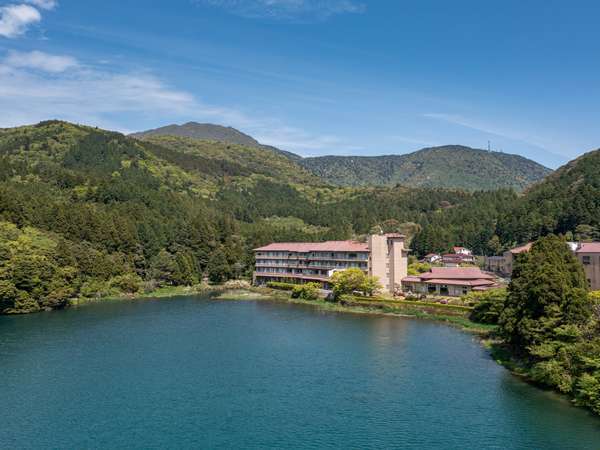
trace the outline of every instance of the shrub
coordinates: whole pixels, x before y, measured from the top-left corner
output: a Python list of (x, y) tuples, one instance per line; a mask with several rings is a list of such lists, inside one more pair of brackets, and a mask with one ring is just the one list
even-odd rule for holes
[(135, 293), (139, 291), (142, 285), (142, 279), (138, 275), (131, 273), (123, 275), (117, 276), (112, 278), (109, 283), (111, 287), (114, 287), (125, 293)]
[(276, 282), (267, 282), (267, 287), (272, 288), (270, 289), (275, 289), (287, 291), (292, 291), (297, 285), (292, 283)]
[(293, 287), (292, 294), (292, 298), (299, 298), (305, 300), (316, 300), (319, 295), (320, 285), (317, 283), (305, 283), (307, 284), (297, 285)]
[(91, 279), (83, 283), (80, 290), (80, 294), (84, 297), (89, 298), (94, 298), (107, 297), (111, 295), (115, 295), (117, 293), (115, 289), (110, 286), (108, 282), (96, 279)]
[(230, 280), (224, 283), (224, 287), (228, 289), (246, 289), (251, 287), (250, 283), (248, 281), (244, 280)]
[(475, 292), (470, 293), (463, 297), (463, 299), (467, 304), (471, 304), (475, 303), (475, 306), (469, 317), (472, 321), (485, 324), (497, 324), (500, 315), (504, 307), (507, 295), (506, 289), (493, 289), (487, 291), (475, 293)]

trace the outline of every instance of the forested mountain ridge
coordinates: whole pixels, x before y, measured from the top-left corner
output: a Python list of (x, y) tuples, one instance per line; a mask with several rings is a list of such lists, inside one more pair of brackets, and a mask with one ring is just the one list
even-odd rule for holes
[[(468, 221), (461, 225), (461, 215), (465, 213), (464, 208), (448, 209), (438, 214), (430, 216), (413, 243), (413, 247), (419, 255), (431, 251), (442, 251), (448, 248), (447, 244), (450, 239), (459, 239), (458, 244), (496, 254), (512, 246), (532, 241), (549, 234), (562, 234), (572, 240), (600, 240), (600, 149), (585, 154), (563, 166), (540, 182), (527, 189), (523, 194), (502, 205), (496, 205), (493, 211), (501, 213), (488, 223), (487, 229), (492, 238), (484, 245), (463, 234), (471, 226)], [(477, 209), (486, 205), (480, 205)]]
[(291, 183), (299, 183), (316, 186), (326, 184), (322, 180), (277, 151), (267, 147), (257, 147), (213, 141), (208, 141), (191, 138), (165, 135), (157, 135), (140, 138), (146, 144), (153, 144), (148, 146), (153, 154), (183, 169), (199, 173), (208, 178), (215, 180), (224, 177), (249, 177), (253, 175), (260, 175)]
[(587, 153), (561, 167), (541, 182), (528, 189), (525, 194), (516, 204), (512, 213), (503, 217), (499, 224), (500, 235), (504, 240), (513, 239), (523, 242), (551, 233), (566, 234), (573, 238), (600, 239), (600, 149)]
[(293, 153), (278, 149), (274, 147), (261, 144), (254, 138), (234, 128), (213, 124), (205, 123), (190, 122), (180, 125), (174, 124), (154, 129), (131, 134), (132, 137), (143, 138), (154, 136), (169, 136), (184, 137), (207, 141), (220, 142), (258, 148), (269, 149), (295, 161), (301, 159), (301, 157)]
[[(192, 285), (207, 277), (216, 282), (248, 274), (252, 269), (252, 248), (277, 240), (311, 240), (346, 239), (368, 232), (373, 225), (391, 218), (399, 222), (421, 222), (447, 208), (455, 208), (475, 202), (485, 205), (490, 213), (474, 215), (473, 208), (464, 208), (469, 220), (491, 220), (498, 215), (497, 206), (514, 198), (511, 192), (493, 193), (494, 202), (485, 194), (469, 194), (461, 191), (396, 188), (339, 188), (327, 186), (286, 158), (267, 150), (198, 142), (179, 138), (134, 139), (118, 133), (57, 121), (47, 121), (36, 125), (0, 130), (0, 308), (0, 312), (28, 312), (65, 305), (73, 297), (91, 297), (146, 290), (165, 285)], [(484, 227), (473, 226), (474, 233), (487, 232)]]
[(208, 141), (239, 144), (249, 147), (271, 150), (297, 163), (308, 171), (321, 178), (325, 183), (341, 186), (391, 186), (400, 184), (411, 187), (439, 188), (472, 190), (491, 190), (509, 188), (521, 191), (549, 174), (551, 170), (533, 161), (518, 155), (493, 152), (456, 145), (427, 148), (403, 155), (363, 156), (324, 156), (303, 158), (296, 154), (262, 144), (252, 137), (233, 128), (218, 125), (191, 122), (181, 125), (172, 125), (132, 134), (132, 136), (143, 139), (173, 136), (190, 138)]
[(401, 155), (367, 156), (326, 156), (301, 159), (300, 163), (309, 170), (332, 184), (353, 186), (401, 184), (414, 187), (436, 187), (472, 190), (492, 190), (502, 188), (511, 188), (520, 191), (551, 173), (551, 170), (522, 156), (488, 151), (455, 145), (422, 149), (412, 153)]
[(306, 172), (288, 158), (268, 150), (175, 137), (151, 137), (141, 140), (105, 130), (50, 120), (36, 125), (0, 130), (0, 312), (26, 312), (65, 305), (72, 297), (92, 297), (150, 290), (155, 286), (194, 285), (206, 277), (215, 282), (250, 274), (253, 263), (252, 249), (272, 241), (297, 241), (359, 238), (374, 228), (409, 229), (416, 235), (411, 246), (416, 255), (464, 244), (478, 254), (493, 254), (507, 247), (551, 231), (581, 233), (580, 223), (592, 228), (598, 223), (598, 151), (584, 156), (521, 196), (510, 190), (470, 192), (444, 189), (393, 187), (332, 187)]

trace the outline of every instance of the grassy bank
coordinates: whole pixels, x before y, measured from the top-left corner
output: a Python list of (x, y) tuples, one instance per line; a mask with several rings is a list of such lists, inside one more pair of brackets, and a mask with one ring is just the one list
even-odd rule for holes
[(472, 308), (464, 306), (442, 304), (438, 303), (371, 298), (353, 297), (342, 302), (331, 302), (321, 299), (313, 300), (293, 299), (290, 292), (265, 288), (248, 288), (250, 289), (225, 291), (212, 297), (217, 300), (260, 300), (283, 301), (289, 303), (313, 306), (326, 311), (362, 314), (392, 315), (402, 317), (411, 317), (439, 321), (472, 332), (480, 334), (487, 334), (495, 329), (495, 326), (479, 324), (470, 321), (468, 317)]

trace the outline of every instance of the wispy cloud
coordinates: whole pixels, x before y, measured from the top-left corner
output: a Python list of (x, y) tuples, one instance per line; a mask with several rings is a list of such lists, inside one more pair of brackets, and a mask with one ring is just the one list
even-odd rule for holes
[(125, 128), (120, 124), (123, 117), (130, 123), (137, 123), (144, 127), (164, 125), (164, 117), (168, 117), (167, 122), (197, 120), (233, 126), (253, 135), (261, 142), (305, 154), (315, 150), (349, 149), (342, 139), (332, 136), (320, 136), (286, 124), (280, 119), (253, 114), (248, 114), (238, 109), (205, 103), (191, 93), (174, 88), (150, 72), (140, 71), (113, 72), (104, 65), (93, 66), (82, 62), (71, 56), (50, 54), (38, 51), (26, 52), (9, 51), (0, 62), (0, 103), (4, 112), (0, 117), (0, 127), (9, 127), (32, 123), (54, 118), (95, 125), (124, 132), (140, 131)]
[(323, 20), (335, 15), (353, 13), (361, 13), (365, 11), (366, 7), (363, 3), (353, 0), (195, 0), (195, 2), (224, 9), (234, 14), (245, 17), (252, 18), (268, 18), (278, 20)]
[(28, 3), (42, 9), (47, 10), (51, 10), (57, 7), (58, 6), (58, 2), (54, 0), (24, 0), (25, 3)]
[(310, 156), (315, 152), (320, 153), (324, 151), (328, 153), (350, 152), (364, 149), (349, 143), (345, 140), (339, 137), (331, 135), (316, 135), (301, 129), (272, 121), (265, 121), (258, 126), (250, 127), (255, 129), (253, 135), (259, 142), (298, 153), (304, 156)]
[(11, 68), (21, 68), (41, 70), (50, 73), (60, 73), (70, 69), (78, 68), (79, 64), (76, 59), (70, 56), (62, 55), (54, 55), (38, 51), (25, 52), (9, 51), (7, 57), (3, 60), (3, 66)]
[(24, 0), (18, 4), (11, 4), (4, 6), (0, 6), (0, 36), (7, 38), (15, 38), (25, 34), (29, 27), (41, 21), (43, 16), (38, 9), (49, 10), (54, 9), (57, 5), (56, 0)]
[(546, 148), (545, 144), (541, 142), (541, 140), (525, 134), (499, 126), (491, 125), (482, 121), (464, 117), (456, 114), (438, 113), (428, 113), (421, 115), (424, 117), (437, 120), (472, 129), (480, 132), (498, 136), (513, 140), (522, 142), (542, 149)]

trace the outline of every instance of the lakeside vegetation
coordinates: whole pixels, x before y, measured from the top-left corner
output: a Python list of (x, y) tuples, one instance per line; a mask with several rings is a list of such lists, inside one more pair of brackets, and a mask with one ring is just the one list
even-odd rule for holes
[[(445, 251), (454, 245), (465, 245), (479, 254), (495, 254), (513, 245), (555, 233), (574, 239), (599, 239), (600, 235), (600, 151), (592, 152), (565, 166), (521, 196), (510, 190), (485, 192), (397, 187), (334, 188), (301, 168), (292, 159), (269, 149), (155, 137), (143, 142), (120, 134), (52, 120), (32, 126), (0, 130), (0, 313), (24, 313), (64, 307), (76, 300), (174, 294), (249, 276), (253, 266), (252, 249), (269, 242), (358, 238), (372, 230), (409, 232), (415, 255)], [(315, 298), (316, 286), (295, 287), (293, 301), (313, 302), (321, 307), (437, 318), (471, 329), (496, 330), (494, 352), (503, 356), (503, 362), (533, 381), (571, 396), (577, 402), (600, 414), (600, 315), (597, 298), (585, 292), (587, 288), (580, 266), (557, 237), (542, 238), (530, 254), (517, 260), (514, 277), (506, 295), (498, 290), (468, 301), (475, 306), (430, 304), (413, 301), (391, 301), (369, 298), (378, 288), (376, 280), (356, 279), (351, 272), (339, 276), (334, 304)], [(355, 297), (357, 290), (367, 297)]]

